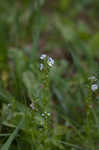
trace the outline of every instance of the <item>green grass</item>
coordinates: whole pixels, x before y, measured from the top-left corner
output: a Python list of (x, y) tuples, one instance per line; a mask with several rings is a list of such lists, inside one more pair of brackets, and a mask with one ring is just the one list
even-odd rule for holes
[[(98, 17), (99, 11), (98, 7), (99, 5), (97, 0), (83, 1), (79, 2), (78, 0), (73, 1), (71, 0), (52, 1), (40, 0), (31, 1), (23, 0), (22, 2), (5, 0), (1, 2), (0, 9), (0, 84), (0, 150), (78, 150), (99, 150), (99, 99), (99, 88), (94, 93), (91, 89), (91, 85), (96, 83), (99, 87), (99, 69), (98, 65), (99, 45)], [(55, 63), (52, 68), (47, 65), (47, 56), (44, 61), (39, 59), (42, 53), (46, 54), (54, 59)], [(87, 79), (91, 76), (96, 76), (97, 81)], [(44, 69), (40, 72), (40, 63), (43, 63)], [(33, 109), (30, 107), (32, 103)]]

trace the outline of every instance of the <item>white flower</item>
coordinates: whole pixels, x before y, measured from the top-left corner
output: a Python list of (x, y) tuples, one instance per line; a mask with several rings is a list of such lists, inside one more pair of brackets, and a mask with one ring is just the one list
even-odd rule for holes
[(40, 70), (42, 71), (44, 67), (44, 65), (42, 64), (40, 64)]
[(54, 64), (54, 60), (50, 57), (49, 56), (47, 63), (51, 68)]
[(9, 107), (10, 107), (13, 105), (11, 104), (6, 105)]
[(46, 118), (51, 115), (48, 111), (48, 113), (46, 112), (45, 112), (41, 114), (43, 118), (44, 117)]
[(33, 110), (34, 108), (34, 104), (32, 103), (31, 102), (30, 106)]
[(97, 78), (95, 76), (91, 76), (87, 78), (89, 79), (87, 80), (95, 80), (96, 82)]
[(91, 87), (91, 89), (93, 92), (97, 90), (98, 89), (98, 85), (96, 84), (92, 84)]
[(44, 113), (41, 114), (43, 118), (45, 115)]
[(41, 61), (42, 60), (46, 58), (46, 54), (42, 54), (40, 57)]

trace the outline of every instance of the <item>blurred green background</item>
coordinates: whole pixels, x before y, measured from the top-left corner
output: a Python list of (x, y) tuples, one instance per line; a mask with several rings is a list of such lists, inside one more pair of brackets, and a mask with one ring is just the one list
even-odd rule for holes
[[(95, 127), (92, 126), (91, 139), (87, 137), (84, 131), (84, 126), (86, 113), (85, 106), (85, 100), (88, 96), (88, 91), (85, 83), (88, 76), (95, 75), (98, 79), (99, 49), (99, 0), (21, 0), (4, 0), (0, 2), (0, 110), (0, 148), (3, 150), (8, 150), (8, 148), (11, 144), (10, 150), (22, 150), (24, 145), (25, 150), (62, 150), (60, 149), (69, 150), (80, 150), (80, 148), (87, 150), (99, 150), (99, 137), (96, 126), (98, 126), (99, 119), (97, 117), (99, 113), (98, 107), (99, 93), (96, 97), (94, 103), (95, 112), (94, 117), (96, 121)], [(31, 141), (31, 130), (29, 130), (32, 126), (31, 121), (32, 115), (29, 109), (29, 105), (31, 101), (39, 100), (41, 91), (40, 86), (41, 83), (40, 78), (41, 77), (39, 69), (39, 56), (43, 53), (47, 54), (55, 60), (55, 64), (52, 70), (49, 74), (50, 86), (50, 91), (51, 111), (53, 123), (52, 135), (51, 139), (47, 138), (48, 146), (42, 147), (45, 145), (38, 146), (39, 142), (39, 134), (41, 133), (35, 131), (35, 126), (33, 126), (34, 137)], [(24, 124), (23, 130), (19, 133), (18, 137), (15, 137), (14, 142), (8, 142), (5, 147), (1, 147), (8, 139), (8, 133), (13, 133), (13, 129), (18, 125), (20, 119), (26, 112), (27, 118)], [(8, 107), (9, 102), (13, 106), (9, 111)], [(39, 115), (37, 120), (40, 120)]]

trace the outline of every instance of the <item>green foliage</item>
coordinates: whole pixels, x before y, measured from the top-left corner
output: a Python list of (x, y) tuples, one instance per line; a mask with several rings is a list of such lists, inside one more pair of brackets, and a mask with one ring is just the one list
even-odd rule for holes
[(8, 150), (12, 142), (18, 133), (18, 132), (21, 127), (23, 123), (23, 119), (14, 131), (10, 136), (7, 141), (1, 148), (1, 150)]
[[(0, 150), (61, 150), (98, 150), (99, 148), (99, 94), (99, 71), (98, 59), (99, 49), (98, 51), (99, 43), (98, 18), (99, 10), (98, 8), (99, 4), (98, 0), (74, 0), (62, 0), (56, 1), (50, 0), (26, 0), (20, 1), (14, 0), (3, 0), (0, 5)], [(48, 62), (48, 56), (52, 57), (55, 61), (54, 65), (50, 66)], [(44, 60), (39, 58), (42, 53), (48, 54)], [(98, 88), (94, 90), (91, 86), (96, 84)], [(39, 68), (42, 63), (43, 69)], [(93, 80), (93, 75), (97, 79)]]

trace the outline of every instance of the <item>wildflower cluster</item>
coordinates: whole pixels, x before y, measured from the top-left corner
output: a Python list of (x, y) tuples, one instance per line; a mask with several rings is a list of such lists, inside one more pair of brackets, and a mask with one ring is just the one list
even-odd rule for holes
[[(40, 70), (42, 71), (44, 68), (45, 63), (46, 64), (50, 67), (52, 67), (54, 64), (54, 60), (50, 57), (45, 54), (42, 54), (40, 57), (41, 61), (42, 59), (43, 61), (40, 65)], [(44, 61), (45, 61), (45, 62), (44, 63)]]
[(97, 82), (97, 78), (94, 76), (92, 76), (87, 79), (90, 81), (91, 85), (91, 89), (94, 93), (98, 88), (98, 84), (95, 82)]
[(49, 112), (45, 112), (41, 114), (42, 116), (43, 117), (47, 119), (51, 114)]

